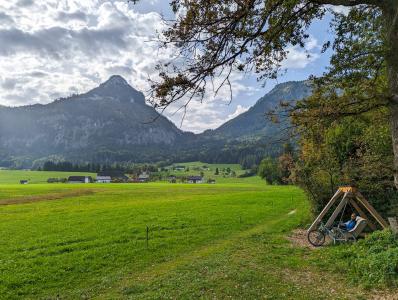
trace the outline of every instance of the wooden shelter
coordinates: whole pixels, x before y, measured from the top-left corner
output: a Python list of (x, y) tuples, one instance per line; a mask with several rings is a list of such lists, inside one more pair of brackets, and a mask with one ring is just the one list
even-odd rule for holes
[(335, 203), (339, 203), (329, 218), (325, 225), (327, 227), (331, 227), (339, 214), (344, 210), (348, 203), (356, 210), (360, 217), (367, 220), (367, 225), (373, 230), (377, 229), (376, 225), (370, 221), (364, 211), (366, 211), (380, 224), (383, 229), (389, 227), (388, 224), (375, 209), (357, 189), (353, 187), (347, 186), (349, 187), (340, 187), (325, 207), (312, 224), (308, 230), (308, 232), (312, 230), (316, 229), (319, 224), (325, 216), (331, 209)]

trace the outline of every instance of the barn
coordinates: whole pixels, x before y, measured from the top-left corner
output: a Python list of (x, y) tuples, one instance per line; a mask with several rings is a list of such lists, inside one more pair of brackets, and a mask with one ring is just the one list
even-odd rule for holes
[(92, 177), (90, 176), (71, 176), (69, 177), (68, 178), (68, 183), (92, 183), (93, 181)]

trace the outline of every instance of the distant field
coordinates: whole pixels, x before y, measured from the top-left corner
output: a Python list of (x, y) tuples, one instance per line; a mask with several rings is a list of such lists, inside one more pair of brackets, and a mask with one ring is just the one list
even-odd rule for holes
[(86, 172), (82, 173), (76, 172), (66, 172), (44, 171), (36, 171), (14, 170), (0, 170), (0, 184), (16, 184), (20, 182), (20, 180), (29, 180), (30, 183), (46, 183), (48, 178), (66, 178), (73, 175), (86, 175), (93, 176), (95, 179), (96, 174)]
[[(232, 183), (247, 182), (251, 180), (253, 183), (259, 181), (259, 177), (245, 178), (243, 181), (242, 178), (238, 178), (238, 176), (245, 173), (245, 169), (244, 171), (239, 164), (211, 164), (200, 162), (189, 162), (187, 163), (176, 163), (168, 167), (170, 169), (169, 173), (178, 176), (200, 175), (201, 172), (203, 172), (206, 179), (215, 179), (217, 183)], [(223, 170), (225, 170), (228, 168), (234, 171), (237, 177), (233, 177), (229, 175), (223, 174)], [(178, 171), (180, 170), (171, 170), (175, 166), (182, 166), (186, 167), (186, 170)], [(219, 175), (215, 175), (217, 167), (219, 171)], [(206, 166), (208, 168), (202, 168)]]
[[(260, 179), (256, 177), (242, 179), (237, 177), (246, 172), (237, 164), (208, 164), (200, 162), (190, 162), (188, 163), (177, 163), (172, 165), (186, 166), (189, 170), (187, 171), (169, 170), (170, 175), (182, 176), (199, 175), (203, 172), (206, 180), (211, 178), (216, 180), (216, 183), (237, 183), (241, 182), (248, 183), (249, 181), (253, 183), (260, 183)], [(46, 171), (13, 170), (0, 170), (0, 184), (18, 184), (22, 180), (29, 180), (30, 184), (46, 183), (48, 178), (66, 178), (73, 175), (87, 175), (96, 178), (96, 174), (87, 172), (68, 172)], [(229, 168), (235, 172), (236, 177), (222, 174), (222, 170)], [(216, 168), (219, 168), (219, 175), (215, 175)], [(209, 170), (202, 169), (203, 166), (207, 166)], [(195, 168), (199, 168), (199, 170), (195, 170)]]

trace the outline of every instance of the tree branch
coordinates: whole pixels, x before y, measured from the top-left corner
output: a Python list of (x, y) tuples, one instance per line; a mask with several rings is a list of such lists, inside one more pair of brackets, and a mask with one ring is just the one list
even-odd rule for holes
[(386, 0), (313, 0), (311, 2), (323, 5), (331, 5), (340, 6), (338, 5), (345, 6), (355, 6), (363, 4), (376, 6), (381, 7), (385, 4)]

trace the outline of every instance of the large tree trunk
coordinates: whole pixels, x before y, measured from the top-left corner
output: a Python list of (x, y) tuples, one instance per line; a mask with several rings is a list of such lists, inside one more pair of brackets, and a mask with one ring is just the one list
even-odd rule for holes
[(384, 13), (386, 24), (387, 34), (386, 38), (387, 40), (388, 52), (386, 57), (388, 70), (388, 79), (390, 95), (391, 124), (392, 139), (394, 154), (394, 180), (396, 188), (398, 189), (398, 1), (392, 0), (388, 8), (384, 8)]

